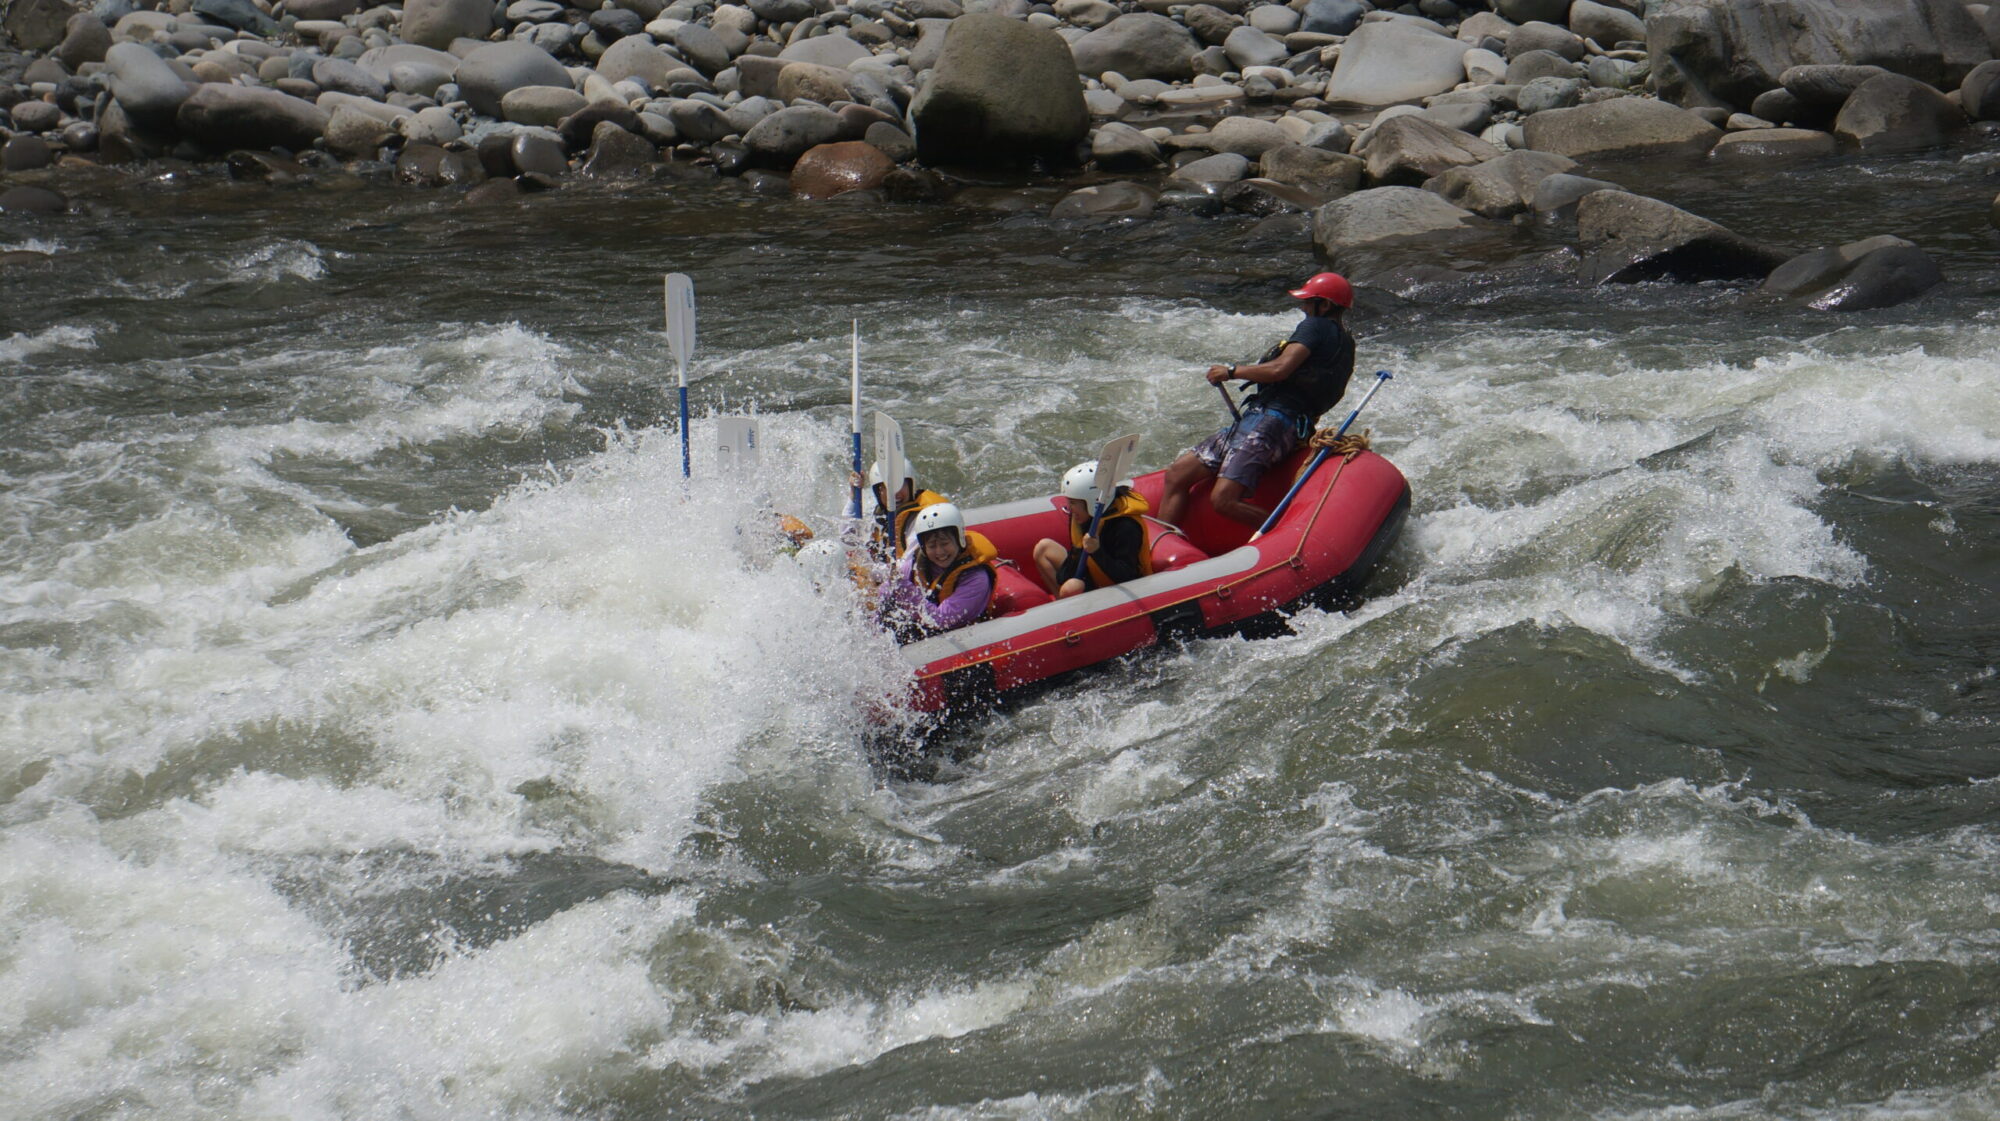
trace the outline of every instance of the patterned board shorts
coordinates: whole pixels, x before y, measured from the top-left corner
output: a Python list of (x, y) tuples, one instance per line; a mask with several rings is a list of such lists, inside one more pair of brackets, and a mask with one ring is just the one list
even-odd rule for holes
[(1297, 448), (1299, 439), (1294, 421), (1288, 415), (1261, 410), (1245, 414), (1240, 422), (1221, 429), (1191, 451), (1204, 465), (1224, 478), (1240, 483), (1247, 490), (1254, 490), (1265, 472)]

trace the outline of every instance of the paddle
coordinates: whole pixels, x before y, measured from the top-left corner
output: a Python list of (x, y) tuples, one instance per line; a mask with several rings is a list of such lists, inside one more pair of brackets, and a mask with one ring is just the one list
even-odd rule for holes
[[(1331, 453), (1331, 447), (1322, 447), (1310, 462), (1259, 529), (1249, 538), (1249, 542), (1255, 542), (1271, 529), (1286, 510), (1304, 484)], [(1377, 380), (1336, 431), (1336, 438), (1345, 434), (1368, 402), (1387, 380), (1393, 378), (1389, 371), (1381, 370), (1376, 373)]]
[(684, 479), (690, 476), (689, 420), (686, 369), (695, 347), (695, 300), (692, 282), (685, 274), (673, 273), (665, 276), (665, 307), (668, 341), (677, 366), (679, 391), (679, 409)]
[(725, 416), (716, 419), (718, 442), (718, 461), (721, 472), (725, 477), (738, 475), (756, 468), (761, 458), (761, 423), (758, 418), (747, 416)]
[(907, 472), (903, 435), (899, 425), (893, 418), (878, 410), (875, 414), (875, 458), (882, 471), (884, 491), (884, 507), (880, 515), (886, 541), (894, 552), (894, 511), (897, 504), (895, 496), (902, 486)]
[(862, 514), (862, 442), (860, 414), (860, 391), (858, 345), (858, 320), (853, 320), (852, 325), (851, 406), (852, 468), (856, 481), (852, 488), (850, 517), (858, 521)]
[(1225, 384), (1216, 382), (1216, 388), (1222, 397), (1234, 423), (1240, 423), (1241, 413), (1236, 403)]
[[(1098, 455), (1095, 477), (1096, 502), (1086, 537), (1096, 537), (1105, 510), (1115, 498), (1117, 487), (1132, 462), (1140, 437), (1137, 433), (1114, 439), (1103, 445)], [(1075, 568), (1063, 579), (1081, 579), (1089, 556), (1079, 548)]]

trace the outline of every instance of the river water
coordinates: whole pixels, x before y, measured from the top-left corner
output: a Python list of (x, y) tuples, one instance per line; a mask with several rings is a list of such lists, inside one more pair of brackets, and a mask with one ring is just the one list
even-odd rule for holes
[[(1687, 171), (1659, 194), (1754, 235), (1803, 247), (1894, 231), (1938, 253), (1950, 283), (1903, 308), (1837, 317), (1759, 306), (1726, 286), (1578, 289), (1546, 268), (1361, 293), (1362, 368), (1396, 372), (1362, 422), (1413, 483), (1414, 518), (1358, 611), (1297, 617), (1291, 637), (1202, 641), (1089, 676), (970, 733), (979, 752), (939, 784), (884, 783), (862, 755), (870, 714), (898, 681), (892, 646), (770, 552), (766, 510), (841, 511), (849, 322), (859, 320), (868, 402), (900, 417), (925, 480), (973, 504), (1032, 494), (1109, 435), (1136, 429), (1151, 468), (1218, 422), (1205, 364), (1253, 357), (1295, 321), (1282, 290), (1316, 267), (1296, 224), (1170, 217), (1138, 227), (1067, 227), (971, 206), (799, 205), (695, 180), (558, 192), (493, 212), (381, 186), (284, 191), (180, 174), (78, 192), (84, 212), (55, 221), (0, 214), (0, 248), (54, 252), (55, 267), (0, 276), (0, 1114), (8, 1118), (1959, 1118), (2000, 1116), (2000, 311), (2000, 237), (1984, 222), (2000, 162), (1975, 149), (1726, 179)], [(683, 486), (659, 293), (664, 271), (689, 272), (700, 296), (694, 482)], [(769, 428), (762, 470), (719, 474), (708, 415), (756, 406)]]

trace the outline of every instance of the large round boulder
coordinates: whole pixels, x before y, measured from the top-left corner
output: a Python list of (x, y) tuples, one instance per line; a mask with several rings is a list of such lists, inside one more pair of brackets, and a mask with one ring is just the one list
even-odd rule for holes
[(1394, 20), (1362, 24), (1343, 44), (1324, 98), (1337, 104), (1372, 107), (1412, 102), (1453, 89), (1464, 77), (1463, 59), (1468, 44), (1426, 29), (1414, 21)]
[(1051, 209), (1051, 218), (1062, 220), (1109, 220), (1146, 218), (1154, 212), (1159, 196), (1151, 189), (1137, 183), (1118, 181), (1082, 188), (1066, 196)]
[(1615, 190), (1594, 192), (1583, 197), (1577, 207), (1578, 235), (1583, 255), (1580, 273), (1588, 283), (1641, 281), (1668, 278), (1683, 282), (1763, 278), (1786, 259), (1786, 255), (1733, 232), (1709, 220), (1648, 197)]
[(932, 78), (910, 107), (920, 157), (925, 163), (988, 166), (1018, 165), (1038, 159), (1059, 164), (1075, 163), (1075, 150), (1088, 134), (1089, 117), (1069, 45), (1054, 32), (1001, 16), (973, 13), (954, 20)]
[(103, 61), (113, 41), (110, 30), (94, 12), (83, 12), (74, 16), (67, 22), (64, 39), (55, 50), (55, 56), (74, 73), (84, 64)]
[(406, 0), (403, 10), (402, 37), (406, 42), (442, 50), (459, 38), (483, 39), (493, 28), (494, 6), (489, 0)]
[(1988, 61), (1973, 69), (1960, 86), (1960, 101), (1963, 111), (1974, 120), (2000, 121), (2000, 61)]
[(1618, 42), (1629, 41), (1644, 42), (1646, 37), (1645, 23), (1641, 17), (1624, 8), (1585, 0), (1574, 0), (1570, 7), (1567, 20), (1569, 29), (1580, 37), (1594, 41), (1608, 50)]
[(874, 145), (858, 140), (819, 145), (803, 153), (792, 170), (791, 185), (795, 194), (808, 199), (825, 199), (854, 190), (878, 188), (895, 167), (894, 161)]
[(479, 47), (466, 56), (457, 68), (456, 79), (465, 100), (480, 114), (496, 118), (502, 115), (501, 99), (510, 91), (527, 86), (572, 86), (568, 71), (548, 53), (526, 42), (516, 40)]
[(137, 42), (115, 43), (107, 50), (105, 61), (112, 96), (133, 126), (146, 131), (161, 132), (174, 127), (179, 106), (189, 97), (192, 86), (152, 50)]
[(271, 89), (211, 83), (201, 85), (181, 103), (175, 118), (180, 131), (193, 140), (214, 149), (243, 148), (267, 148), (305, 149), (322, 136), (330, 121), (330, 114), (312, 103)]
[(1994, 50), (1961, 0), (1666, 0), (1649, 10), (1646, 40), (1659, 95), (1690, 106), (1719, 101), (1745, 109), (1758, 94), (1777, 86), (1785, 69), (1803, 64), (1871, 64), (1945, 88), (1955, 87), (1975, 65), (1992, 57)]
[(664, 90), (670, 85), (676, 72), (695, 73), (676, 57), (658, 46), (647, 34), (623, 37), (613, 43), (598, 60), (595, 69), (607, 81), (615, 83), (630, 77), (637, 77), (656, 90)]
[(1128, 13), (1068, 44), (1077, 71), (1095, 78), (1110, 70), (1131, 79), (1183, 80), (1192, 77), (1198, 47), (1192, 35), (1171, 18), (1150, 12)]
[(1473, 215), (1430, 192), (1412, 187), (1391, 186), (1356, 192), (1323, 205), (1314, 212), (1313, 239), (1316, 248), (1329, 259), (1338, 261), (1343, 251), (1384, 242), (1407, 241), (1457, 233), (1476, 221)]
[(1475, 165), (1454, 167), (1424, 184), (1425, 189), (1433, 191), (1453, 204), (1485, 218), (1500, 219), (1528, 210), (1543, 179), (1574, 169), (1575, 162), (1563, 156), (1536, 151), (1513, 151)]
[(1634, 97), (1622, 97), (1567, 109), (1552, 110), (1531, 115), (1523, 125), (1525, 147), (1577, 159), (1604, 159), (1648, 156), (1705, 154), (1721, 136), (1721, 131), (1697, 114), (1659, 101)]
[(1742, 130), (1724, 134), (1709, 154), (1714, 160), (1769, 160), (1815, 158), (1833, 155), (1837, 147), (1834, 136), (1821, 131), (1792, 128), (1771, 128)]
[(1925, 83), (1897, 74), (1885, 74), (1868, 80), (1849, 97), (1835, 120), (1834, 132), (1841, 140), (1867, 153), (1909, 151), (1941, 146), (1965, 128), (1964, 113), (1945, 96)]
[(1395, 117), (1373, 128), (1355, 153), (1365, 160), (1369, 179), (1376, 184), (1416, 186), (1453, 168), (1474, 165), (1500, 156), (1500, 151), (1487, 142), (1414, 113)]
[(789, 171), (802, 155), (812, 148), (838, 140), (842, 129), (841, 118), (829, 108), (805, 102), (774, 112), (756, 124), (743, 138), (750, 162), (755, 166)]

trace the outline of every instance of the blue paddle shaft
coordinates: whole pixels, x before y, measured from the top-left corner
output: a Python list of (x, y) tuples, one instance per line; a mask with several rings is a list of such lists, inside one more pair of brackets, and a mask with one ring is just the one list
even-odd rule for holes
[[(852, 432), (852, 465), (854, 473), (858, 477), (862, 469), (862, 437), (860, 431), (857, 429)], [(862, 514), (862, 486), (857, 482), (852, 488), (852, 493), (850, 517), (858, 520)]]
[[(1314, 457), (1253, 536), (1252, 541), (1270, 531), (1286, 511), (1298, 492), (1330, 454), (1332, 448), (1322, 448)], [(1386, 369), (1376, 373), (1377, 380), (1337, 430), (1335, 438), (1344, 435), (1374, 394), (1392, 376)]]
[(684, 479), (691, 476), (691, 462), (689, 438), (689, 417), (687, 387), (683, 384), (679, 388), (679, 413), (681, 433), (683, 472)]

